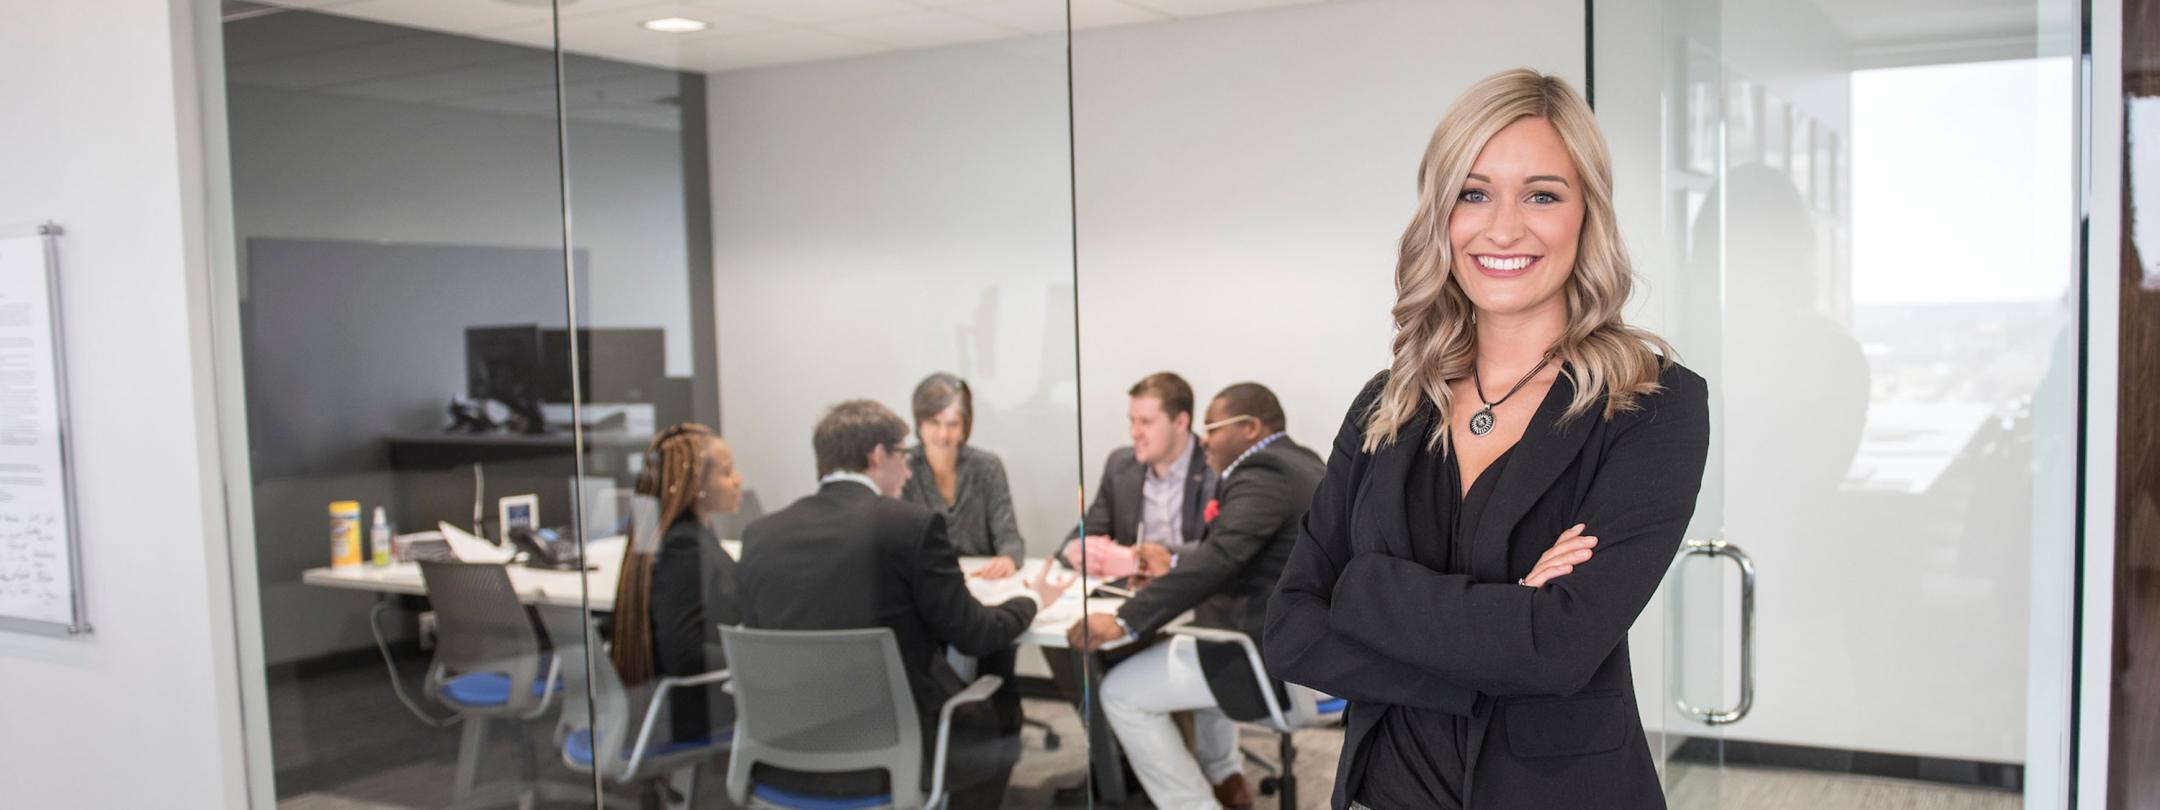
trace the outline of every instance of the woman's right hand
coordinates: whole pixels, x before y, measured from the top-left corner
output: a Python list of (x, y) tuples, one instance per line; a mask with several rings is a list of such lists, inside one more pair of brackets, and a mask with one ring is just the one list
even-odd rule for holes
[(1572, 572), (1575, 566), (1590, 559), (1597, 537), (1584, 535), (1586, 524), (1577, 524), (1561, 534), (1555, 544), (1539, 558), (1531, 573), (1518, 582), (1528, 587), (1539, 588), (1552, 580)]

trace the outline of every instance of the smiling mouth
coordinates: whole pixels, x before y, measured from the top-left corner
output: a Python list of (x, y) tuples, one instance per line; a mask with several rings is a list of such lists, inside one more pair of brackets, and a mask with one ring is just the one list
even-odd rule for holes
[(1473, 260), (1481, 270), (1491, 275), (1514, 275), (1522, 273), (1539, 261), (1543, 257), (1526, 255), (1472, 255)]

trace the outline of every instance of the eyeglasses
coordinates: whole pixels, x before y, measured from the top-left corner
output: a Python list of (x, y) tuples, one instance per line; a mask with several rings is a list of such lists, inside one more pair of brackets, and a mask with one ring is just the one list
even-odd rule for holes
[(1217, 429), (1225, 427), (1243, 420), (1253, 420), (1257, 421), (1256, 417), (1249, 415), (1238, 415), (1214, 422), (1208, 423), (1200, 426), (1200, 431), (1204, 434), (1211, 433)]

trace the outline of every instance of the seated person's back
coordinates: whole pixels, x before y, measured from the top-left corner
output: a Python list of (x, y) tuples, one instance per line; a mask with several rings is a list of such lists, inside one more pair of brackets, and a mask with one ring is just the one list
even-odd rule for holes
[[(822, 479), (819, 491), (747, 527), (737, 579), (743, 625), (756, 629), (807, 630), (882, 628), (892, 629), (921, 720), (926, 766), (930, 763), (938, 713), (944, 702), (966, 685), (944, 656), (948, 646), (971, 657), (1007, 650), (1034, 619), (1038, 605), (1070, 584), (1034, 580), (1029, 591), (993, 607), (980, 604), (970, 592), (940, 518), (922, 507), (895, 500), (909, 473), (901, 444), (908, 434), (905, 423), (877, 403), (858, 400), (837, 405), (819, 424), (813, 438)], [(972, 704), (955, 714), (949, 778), (953, 808), (998, 806), (1017, 748), (1017, 739), (1002, 740), (986, 704)], [(827, 795), (861, 795), (885, 792), (884, 774), (807, 775), (760, 769), (753, 778), (786, 790)]]
[[(726, 666), (717, 627), (740, 620), (733, 588), (733, 563), (707, 526), (714, 517), (736, 511), (741, 501), (742, 483), (729, 446), (707, 427), (685, 422), (661, 432), (652, 441), (635, 492), (654, 507), (635, 520), (619, 572), (611, 659), (625, 686), (636, 689), (662, 677), (697, 675)], [(670, 696), (668, 737), (677, 741), (699, 740), (733, 723), (733, 704), (717, 687), (679, 690)]]

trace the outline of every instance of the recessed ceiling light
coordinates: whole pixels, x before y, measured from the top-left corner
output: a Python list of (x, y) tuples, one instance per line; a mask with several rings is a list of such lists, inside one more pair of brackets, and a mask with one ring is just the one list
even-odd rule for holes
[(667, 33), (691, 33), (705, 30), (710, 27), (707, 22), (681, 17), (669, 17), (645, 21), (641, 24), (643, 28), (653, 31)]

